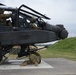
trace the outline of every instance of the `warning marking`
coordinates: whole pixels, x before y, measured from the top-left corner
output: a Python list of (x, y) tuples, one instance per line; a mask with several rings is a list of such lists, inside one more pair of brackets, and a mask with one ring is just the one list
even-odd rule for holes
[(0, 65), (0, 70), (5, 70), (18, 69), (35, 69), (48, 68), (55, 68), (53, 67), (47, 63), (42, 60), (41, 59), (41, 63), (37, 66), (36, 67), (33, 63), (33, 65), (21, 66), (19, 65), (24, 61), (26, 60), (8, 60), (8, 62), (3, 63), (5, 64)]

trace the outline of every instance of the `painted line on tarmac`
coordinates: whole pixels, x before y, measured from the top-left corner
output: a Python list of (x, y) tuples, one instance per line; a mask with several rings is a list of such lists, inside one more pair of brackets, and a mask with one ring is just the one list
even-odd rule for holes
[(33, 65), (21, 66), (19, 65), (24, 61), (26, 60), (7, 60), (9, 61), (1, 65), (0, 66), (0, 70), (6, 70), (19, 69), (36, 69), (49, 68), (55, 68), (53, 67), (47, 63), (42, 60), (41, 59), (41, 63), (37, 66), (36, 67), (33, 63)]

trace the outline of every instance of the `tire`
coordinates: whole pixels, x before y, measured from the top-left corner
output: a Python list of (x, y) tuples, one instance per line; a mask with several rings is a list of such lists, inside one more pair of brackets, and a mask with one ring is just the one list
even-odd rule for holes
[(34, 54), (39, 57), (39, 61), (38, 64), (42, 63), (41, 62), (41, 55), (37, 52), (34, 53)]

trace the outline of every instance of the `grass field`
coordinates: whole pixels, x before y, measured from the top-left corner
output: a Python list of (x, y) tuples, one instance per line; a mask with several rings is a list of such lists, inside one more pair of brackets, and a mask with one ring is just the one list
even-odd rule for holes
[(38, 52), (40, 53), (42, 57), (47, 58), (65, 58), (69, 59), (76, 60), (76, 37), (71, 37), (73, 38), (69, 38), (62, 40), (61, 40), (51, 46), (49, 46), (46, 50), (42, 50)]

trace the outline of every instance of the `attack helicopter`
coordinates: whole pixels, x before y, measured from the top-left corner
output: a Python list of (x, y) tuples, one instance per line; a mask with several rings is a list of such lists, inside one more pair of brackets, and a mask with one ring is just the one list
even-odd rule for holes
[[(7, 6), (3, 4), (0, 4), (0, 11), (2, 11), (2, 13), (0, 13), (0, 14), (4, 14), (4, 12), (11, 12), (9, 17), (9, 14), (7, 14), (2, 16), (3, 20), (2, 22), (0, 19), (0, 64), (1, 64), (9, 57), (6, 57), (6, 54), (11, 52), (11, 49), (15, 46), (20, 46), (20, 50), (18, 54), (17, 54), (19, 58), (25, 56), (29, 56), (30, 54), (34, 54), (39, 57), (40, 57), (39, 61), (40, 59), (39, 64), (41, 61), (41, 57), (39, 53), (36, 52), (39, 50), (41, 50), (41, 48), (37, 48), (38, 47), (34, 44), (41, 43), (45, 43), (54, 41), (67, 38), (68, 34), (68, 31), (63, 27), (65, 26), (61, 24), (53, 25), (49, 24), (43, 20), (45, 19), (50, 20), (50, 18), (33, 9), (23, 4), (18, 8), (10, 7)], [(30, 46), (34, 46), (35, 48), (31, 49)], [(1, 16), (0, 18), (1, 20)], [(8, 19), (9, 18), (11, 19)]]

